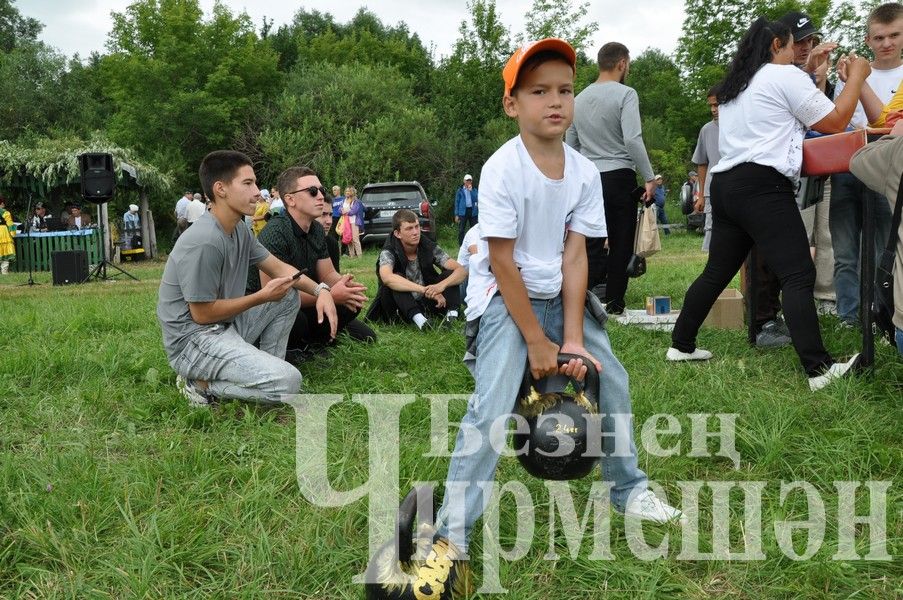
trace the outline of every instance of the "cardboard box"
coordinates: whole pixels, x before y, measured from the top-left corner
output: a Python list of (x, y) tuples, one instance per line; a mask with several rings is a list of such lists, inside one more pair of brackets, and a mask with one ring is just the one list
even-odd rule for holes
[(656, 315), (669, 314), (671, 311), (671, 300), (669, 296), (651, 296), (646, 298), (646, 313), (649, 315)]
[(716, 301), (703, 324), (705, 326), (722, 329), (730, 329), (741, 330), (745, 329), (745, 324), (744, 320), (745, 312), (743, 295), (737, 289), (725, 289)]

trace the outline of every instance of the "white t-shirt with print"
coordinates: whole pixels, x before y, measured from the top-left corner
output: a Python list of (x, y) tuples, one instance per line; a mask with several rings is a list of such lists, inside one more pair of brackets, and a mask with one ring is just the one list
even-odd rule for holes
[(734, 99), (719, 106), (719, 150), (722, 158), (712, 170), (713, 173), (725, 172), (739, 164), (748, 162), (771, 167), (794, 181), (798, 179), (802, 161), (802, 143), (807, 128), (824, 118), (834, 109), (834, 105), (814, 84), (808, 74), (792, 65), (780, 65), (768, 63), (762, 66), (750, 81), (749, 86)]
[[(892, 98), (899, 88), (903, 79), (903, 64), (893, 69), (881, 70), (873, 68), (866, 81), (883, 104), (887, 104)], [(858, 102), (850, 123), (853, 127), (858, 128), (866, 127), (868, 124), (868, 120), (861, 102)], [(838, 81), (835, 90), (835, 101), (844, 88), (844, 82)]]
[[(536, 166), (524, 145), (521, 136), (517, 136), (507, 142), (488, 159), (481, 170), (480, 205), (480, 230), (482, 239), (494, 238), (515, 239), (514, 259), (530, 297), (538, 299), (554, 298), (560, 293), (562, 281), (562, 259), (566, 234), (571, 231), (590, 237), (607, 237), (601, 182), (598, 171), (593, 163), (571, 147), (563, 144), (565, 155), (564, 177), (559, 180), (549, 179)], [(495, 285), (495, 277), (490, 273), (490, 285)]]

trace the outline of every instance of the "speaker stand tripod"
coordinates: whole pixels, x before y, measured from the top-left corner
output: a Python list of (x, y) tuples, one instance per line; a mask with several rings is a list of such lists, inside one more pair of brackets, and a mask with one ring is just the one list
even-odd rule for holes
[[(104, 215), (102, 210), (103, 204), (98, 204), (97, 211), (100, 236), (100, 242), (102, 246), (101, 259), (84, 281), (97, 280), (102, 280), (106, 281), (111, 280), (116, 281), (115, 277), (119, 274), (125, 275), (138, 282), (138, 278), (120, 267), (112, 263), (107, 259), (109, 250), (105, 236)], [(107, 270), (108, 266), (120, 272), (118, 274), (108, 275)]]

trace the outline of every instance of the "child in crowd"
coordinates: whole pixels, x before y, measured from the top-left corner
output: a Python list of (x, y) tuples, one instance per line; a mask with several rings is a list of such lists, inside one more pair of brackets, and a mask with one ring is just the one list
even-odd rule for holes
[[(607, 237), (600, 176), (594, 164), (563, 143), (563, 136), (573, 118), (575, 52), (565, 41), (551, 38), (523, 46), (511, 57), (503, 71), (505, 86), (503, 104), (506, 115), (517, 119), (521, 134), (505, 143), (484, 165), (480, 178), (480, 237), (487, 242), (489, 269), (477, 269), (471, 256), (468, 299), (481, 299), (468, 307), (468, 326), (475, 358), (467, 362), (477, 384), (461, 426), (448, 472), (444, 502), (438, 514), (439, 532), (466, 552), (468, 534), (486, 506), (481, 483), (493, 481), (499, 456), (496, 449), (504, 446), (504, 431), (490, 430), (494, 422), (512, 413), (526, 365), (536, 378), (559, 374), (583, 380), (587, 366), (576, 359), (558, 367), (558, 353), (580, 354), (600, 375), (600, 397), (605, 408), (602, 429), (616, 434), (603, 440), (602, 475), (612, 484), (611, 501), (618, 511), (662, 523), (683, 517), (681, 512), (658, 499), (648, 488), (646, 475), (639, 469), (630, 420), (632, 411), (626, 372), (613, 353), (604, 325), (606, 318), (600, 303), (587, 290), (586, 237)], [(475, 447), (466, 430), (480, 432), (479, 448)], [(596, 302), (588, 311), (586, 302)]]

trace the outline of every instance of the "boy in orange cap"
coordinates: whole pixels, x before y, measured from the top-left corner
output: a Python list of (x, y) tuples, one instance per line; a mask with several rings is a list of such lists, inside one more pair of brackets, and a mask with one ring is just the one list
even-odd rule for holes
[[(449, 469), (444, 502), (438, 514), (439, 532), (466, 552), (468, 534), (485, 507), (501, 449), (505, 448), (505, 428), (499, 426), (513, 411), (526, 364), (535, 379), (559, 374), (582, 380), (588, 365), (599, 372), (603, 431), (610, 433), (602, 442), (602, 475), (611, 485), (611, 501), (617, 510), (638, 518), (662, 522), (680, 519), (683, 513), (658, 499), (648, 488), (647, 476), (639, 469), (631, 425), (632, 412), (626, 372), (612, 352), (605, 326), (607, 317), (599, 300), (587, 292), (586, 237), (607, 237), (600, 176), (594, 164), (562, 141), (573, 117), (576, 52), (564, 39), (548, 38), (520, 47), (502, 70), (505, 87), (502, 103), (507, 116), (517, 119), (520, 134), (503, 145), (486, 161), (481, 174), (481, 238), (488, 242), (489, 272), (470, 281), (468, 296), (477, 300), (468, 307), (468, 350), (475, 356), (464, 359), (475, 379), (476, 389), (460, 428)], [(587, 364), (573, 359), (558, 366), (559, 352), (584, 356)]]

